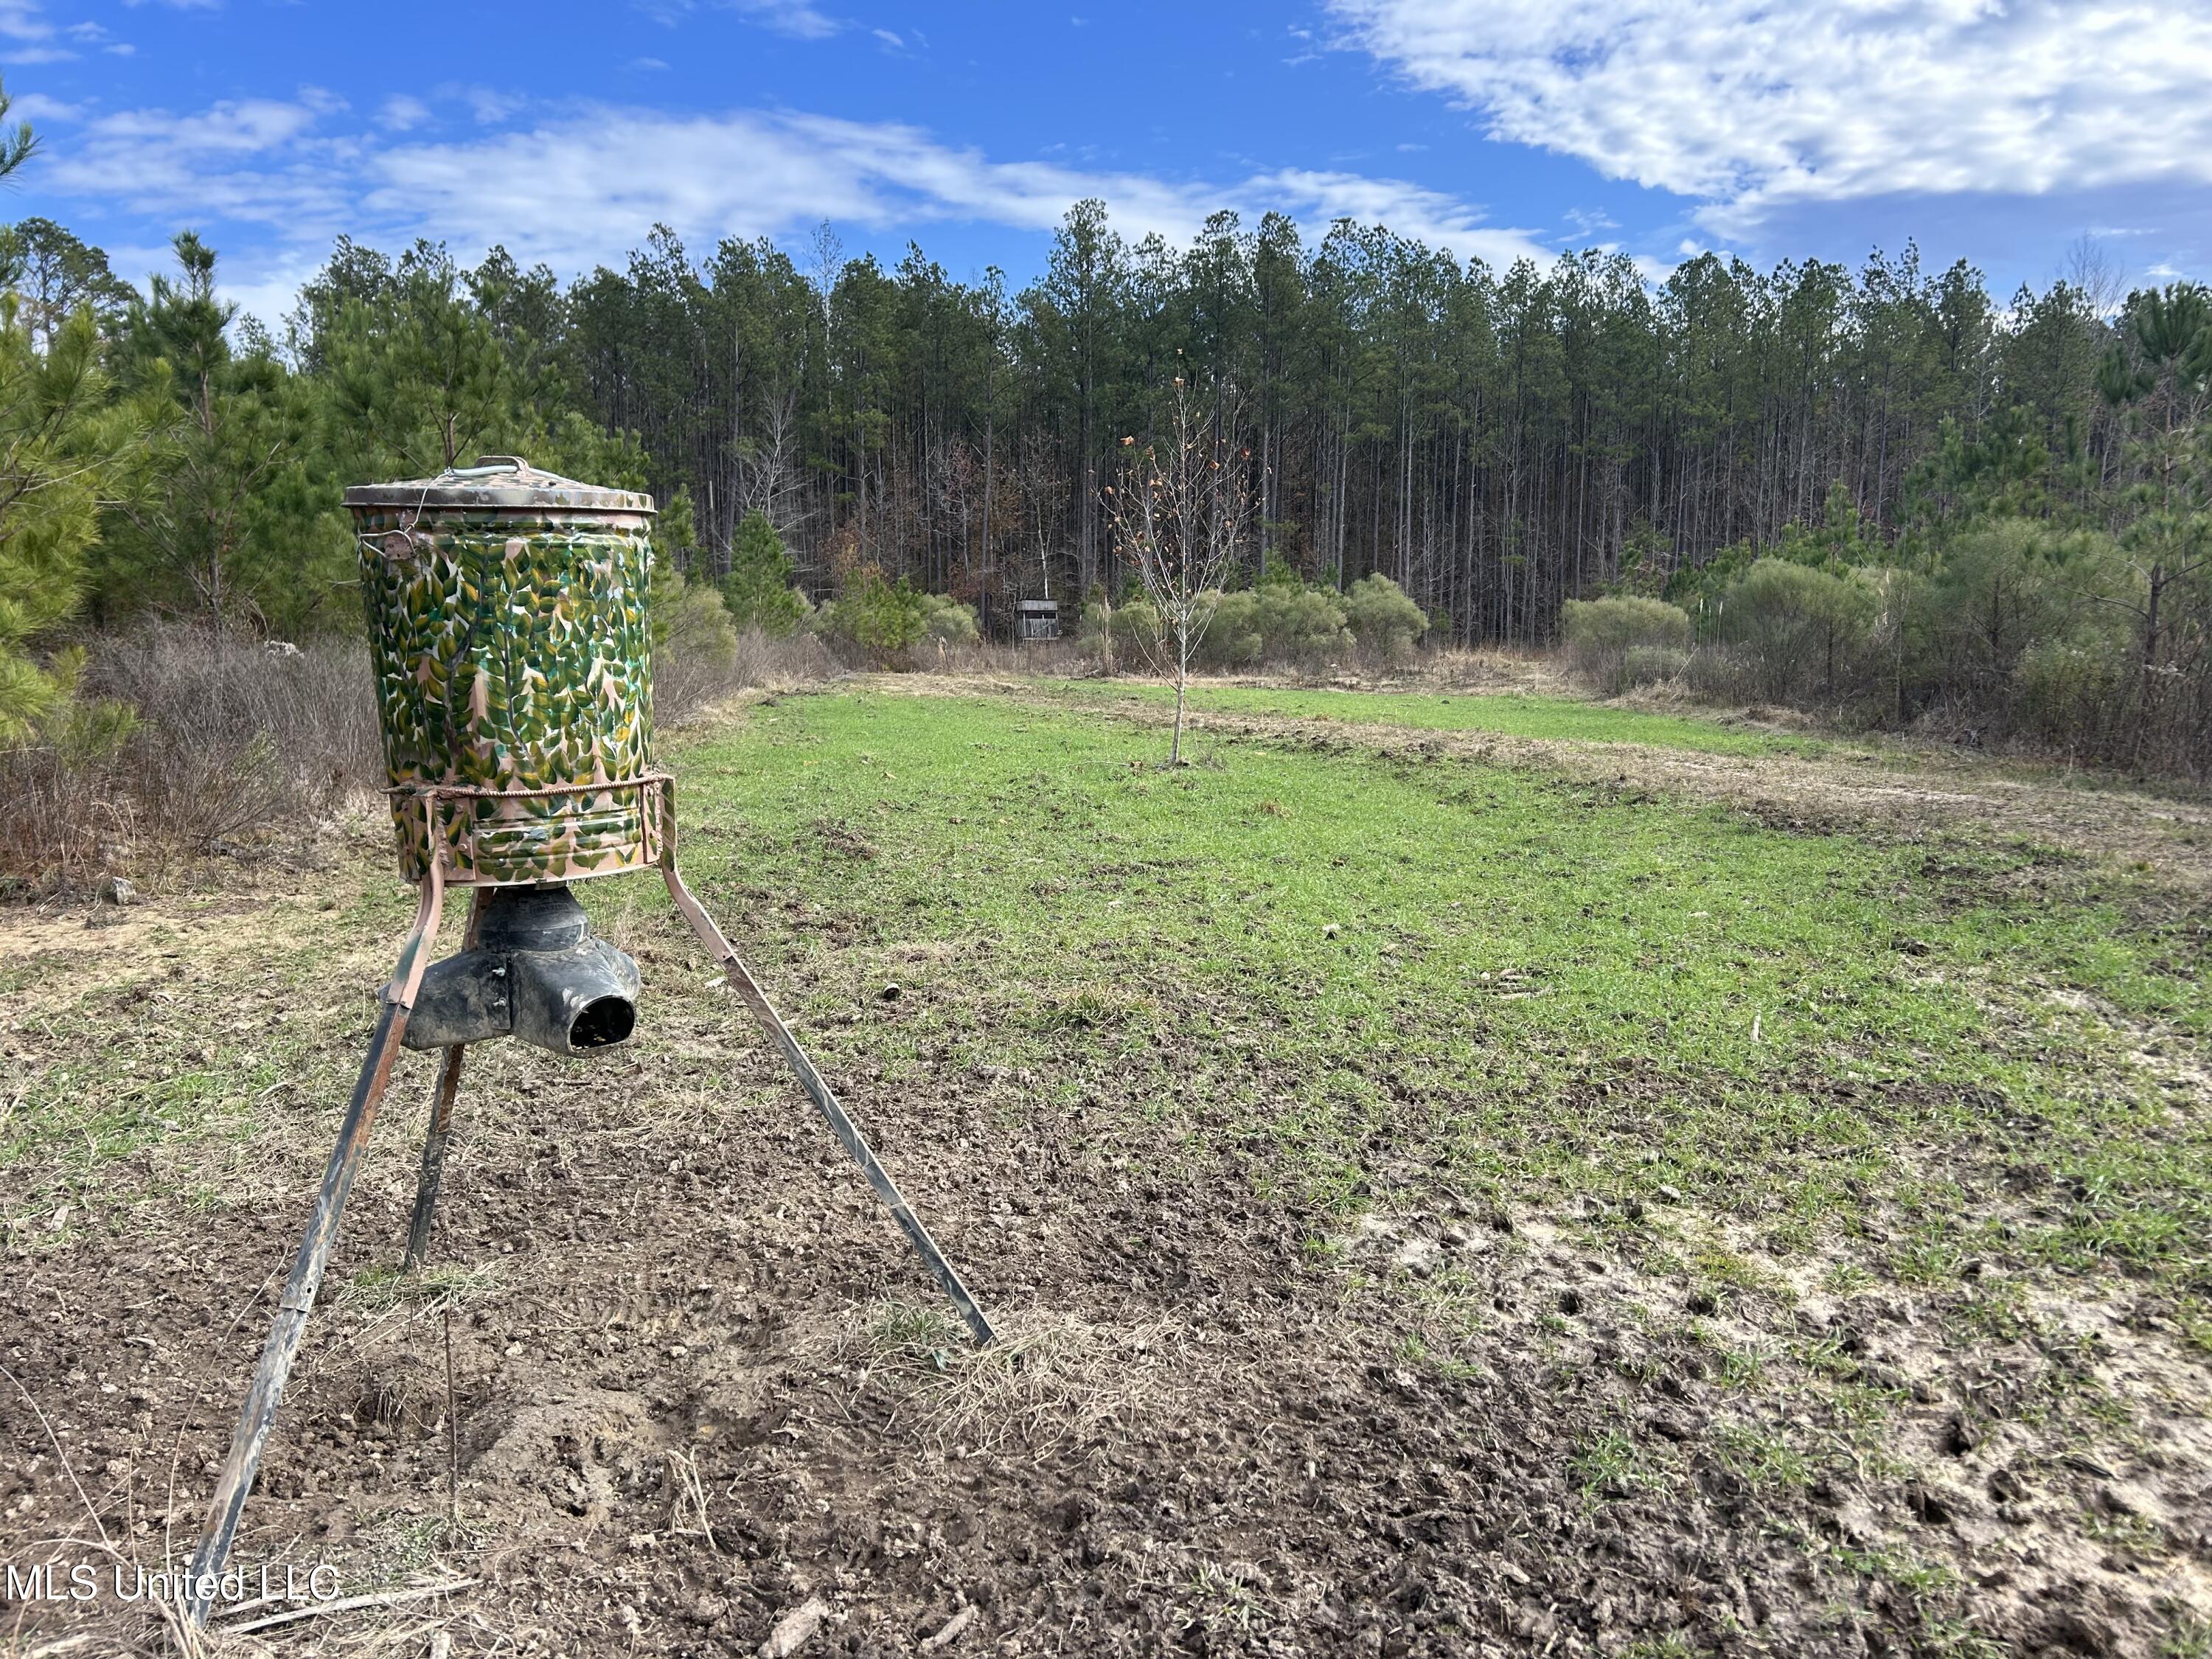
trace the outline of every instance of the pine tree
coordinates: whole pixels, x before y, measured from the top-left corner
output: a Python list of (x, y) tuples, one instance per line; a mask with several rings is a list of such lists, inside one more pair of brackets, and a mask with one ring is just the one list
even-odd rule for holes
[[(23, 275), (20, 262), (9, 273), (10, 289), (0, 301), (0, 742), (21, 741), (66, 695), (74, 672), (66, 662), (40, 661), (35, 648), (40, 638), (76, 612), (83, 592), (87, 555), (98, 537), (100, 495), (147, 436), (144, 410), (136, 404), (112, 402), (101, 359), (102, 340), (89, 302), (58, 320), (30, 308), (12, 284)], [(0, 134), (0, 179), (15, 172), (38, 149), (31, 127), (24, 122), (11, 134)], [(0, 118), (9, 107), (5, 88), (0, 88)], [(9, 252), (20, 253), (21, 240), (10, 234)]]
[(39, 662), (36, 642), (76, 612), (84, 588), (87, 556), (98, 537), (100, 492), (146, 439), (147, 421), (140, 405), (110, 402), (99, 336), (89, 307), (81, 308), (55, 331), (47, 347), (41, 350), (22, 322), (15, 295), (0, 301), (0, 742), (21, 740), (66, 693), (70, 675)]
[(179, 275), (154, 276), (149, 298), (131, 306), (116, 355), (130, 385), (161, 411), (154, 443), (140, 456), (138, 485), (113, 505), (100, 562), (104, 593), (112, 599), (180, 603), (220, 629), (248, 621), (265, 632), (274, 618), (290, 624), (314, 615), (313, 589), (344, 580), (340, 544), (331, 535), (304, 534), (282, 508), (301, 481), (307, 431), (296, 389), (265, 348), (234, 354), (227, 337), (237, 309), (216, 295), (216, 252), (189, 230), (173, 239)]
[(723, 599), (733, 622), (740, 628), (753, 627), (772, 638), (787, 637), (806, 616), (806, 600), (795, 588), (796, 570), (791, 556), (766, 516), (757, 512), (747, 514), (738, 526), (732, 553), (730, 573), (722, 584)]

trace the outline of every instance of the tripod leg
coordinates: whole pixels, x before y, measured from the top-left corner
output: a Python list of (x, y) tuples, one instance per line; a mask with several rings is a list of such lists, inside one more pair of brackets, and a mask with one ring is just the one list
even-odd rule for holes
[(427, 1256), (453, 1108), (465, 1053), (465, 1046), (455, 1045), (447, 1048), (433, 1103), (404, 1263), (404, 1271), (413, 1273)]
[(957, 1273), (881, 1164), (865, 1137), (767, 999), (747, 967), (683, 882), (674, 860), (672, 809), (661, 862), (664, 877), (676, 906), (798, 1076), (802, 1087), (877, 1192), (980, 1344), (991, 1343), (995, 1334)]
[(187, 1613), (195, 1626), (204, 1623), (311, 1310), (346, 1201), (389, 1079), (438, 924), (444, 891), (443, 870), (434, 863), (422, 886), (416, 917), (386, 998), (338, 1138), (326, 1168), (313, 1213), (246, 1395), (193, 1561)]
[[(465, 1053), (464, 1044), (447, 1047), (434, 1097), (404, 1263), (404, 1272), (414, 1272), (427, 1256), (453, 1109)], [(465, 951), (476, 945), (484, 902), (484, 890), (477, 889), (462, 948)]]

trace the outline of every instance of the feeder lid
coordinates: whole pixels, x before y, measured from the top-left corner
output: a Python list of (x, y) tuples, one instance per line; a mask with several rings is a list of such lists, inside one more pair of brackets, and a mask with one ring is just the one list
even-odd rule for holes
[(450, 468), (434, 477), (349, 487), (343, 495), (348, 507), (397, 507), (416, 510), (528, 511), (653, 513), (653, 497), (647, 494), (588, 484), (535, 468), (520, 457), (485, 455), (469, 468)]

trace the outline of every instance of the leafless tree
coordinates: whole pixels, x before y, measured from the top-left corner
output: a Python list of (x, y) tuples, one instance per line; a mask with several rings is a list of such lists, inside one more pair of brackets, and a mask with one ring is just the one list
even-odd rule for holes
[(757, 511), (768, 519), (780, 534), (787, 538), (811, 515), (804, 506), (806, 481), (798, 459), (799, 436), (795, 392), (787, 392), (781, 399), (770, 403), (763, 414), (758, 438), (746, 440), (736, 456), (738, 516)]
[(826, 218), (818, 224), (811, 239), (809, 264), (811, 281), (823, 315), (825, 334), (830, 326), (836, 288), (844, 265), (842, 240)]
[(2115, 315), (2129, 288), (2125, 274), (2106, 243), (2085, 232), (2068, 247), (2063, 278), (2081, 298), (2090, 315), (2102, 321)]
[(1180, 764), (1190, 665), (1214, 615), (1222, 588), (1254, 525), (1254, 498), (1249, 475), (1249, 451), (1237, 441), (1241, 401), (1234, 386), (1224, 382), (1206, 399), (1194, 399), (1184, 379), (1178, 375), (1164, 441), (1139, 446), (1134, 437), (1122, 440), (1130, 454), (1121, 484), (1106, 488), (1106, 507), (1121, 550), (1137, 563), (1146, 594), (1159, 619), (1159, 650), (1176, 684), (1176, 714), (1170, 764)]

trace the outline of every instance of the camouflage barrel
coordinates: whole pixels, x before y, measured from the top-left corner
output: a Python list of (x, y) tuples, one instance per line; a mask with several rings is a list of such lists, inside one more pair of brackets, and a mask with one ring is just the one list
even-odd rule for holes
[(411, 882), (427, 874), (434, 836), (441, 845), (448, 881), (501, 885), (567, 881), (640, 868), (658, 858), (658, 793), (651, 775), (650, 496), (567, 480), (509, 457), (486, 457), (434, 478), (350, 488), (344, 498), (357, 532), (368, 634), (403, 872)]

